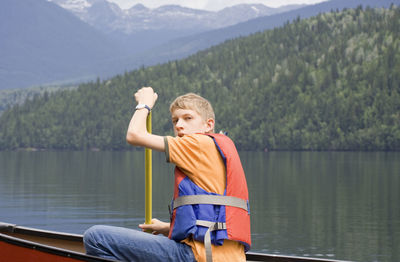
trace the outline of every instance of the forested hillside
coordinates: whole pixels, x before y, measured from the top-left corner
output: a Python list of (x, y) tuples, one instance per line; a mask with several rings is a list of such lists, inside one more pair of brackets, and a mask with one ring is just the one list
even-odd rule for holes
[(72, 89), (76, 88), (76, 86), (70, 85), (50, 85), (46, 86), (41, 86), (22, 89), (12, 89), (0, 90), (0, 115), (8, 108), (16, 104), (22, 105), (27, 99), (32, 99), (33, 97), (43, 95), (45, 92), (50, 93), (61, 90)]
[(129, 148), (125, 141), (125, 133), (135, 105), (133, 94), (141, 86), (152, 86), (160, 96), (153, 112), (153, 132), (161, 134), (172, 134), (168, 109), (169, 103), (178, 95), (188, 92), (196, 92), (206, 97), (213, 103), (216, 113), (217, 129), (227, 131), (241, 150), (400, 150), (400, 9), (393, 6), (389, 9), (352, 9), (324, 14), (305, 20), (298, 19), (280, 28), (229, 41), (223, 44), (198, 53), (186, 59), (148, 68), (144, 68), (117, 76), (104, 82), (98, 81), (80, 85), (77, 90), (63, 91), (36, 97), (3, 113), (0, 119), (0, 149), (34, 148), (55, 149), (90, 149), (94, 148), (119, 150)]

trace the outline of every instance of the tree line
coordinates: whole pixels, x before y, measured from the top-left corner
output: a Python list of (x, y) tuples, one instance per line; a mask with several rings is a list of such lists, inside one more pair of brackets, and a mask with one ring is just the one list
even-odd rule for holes
[(77, 88), (73, 85), (48, 85), (46, 86), (36, 86), (28, 88), (20, 89), (6, 89), (0, 90), (0, 115), (6, 110), (11, 107), (17, 104), (21, 105), (27, 100), (32, 98), (38, 95), (42, 95), (46, 92), (49, 93), (61, 90)]
[(153, 133), (172, 135), (168, 105), (176, 96), (189, 92), (195, 92), (210, 100), (216, 113), (216, 129), (227, 131), (240, 150), (400, 150), (400, 9), (394, 6), (388, 9), (357, 8), (326, 13), (307, 19), (298, 18), (278, 28), (231, 40), (193, 55), (188, 58), (125, 73), (104, 81), (99, 80), (82, 84), (77, 89), (60, 91), (36, 96), (5, 111), (0, 118), (0, 150), (11, 150), (24, 148), (85, 150), (89, 149), (122, 150), (132, 148), (125, 143), (125, 133), (135, 105), (133, 94), (141, 86), (152, 86), (160, 96), (153, 112)]

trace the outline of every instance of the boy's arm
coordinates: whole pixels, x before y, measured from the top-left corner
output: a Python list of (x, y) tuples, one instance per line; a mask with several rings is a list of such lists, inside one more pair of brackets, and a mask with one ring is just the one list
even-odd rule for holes
[[(147, 116), (149, 112), (147, 108), (141, 108), (143, 109), (136, 110), (132, 117), (128, 127), (126, 139), (128, 143), (132, 145), (150, 148), (159, 151), (165, 151), (164, 137), (148, 133), (146, 127), (146, 122)], [(135, 94), (135, 98), (138, 104), (145, 104), (152, 109), (158, 97), (151, 87), (143, 87)]]

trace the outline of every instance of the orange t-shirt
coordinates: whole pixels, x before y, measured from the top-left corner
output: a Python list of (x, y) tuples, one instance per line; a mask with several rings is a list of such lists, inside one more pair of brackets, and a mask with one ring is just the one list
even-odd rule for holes
[[(211, 137), (200, 134), (186, 135), (182, 137), (165, 137), (166, 153), (167, 161), (173, 163), (183, 171), (185, 175), (189, 177), (195, 184), (207, 191), (217, 193), (223, 195), (226, 183), (225, 166), (216, 146)], [(246, 261), (244, 249), (243, 245), (236, 241), (229, 240), (225, 240), (223, 246), (218, 246), (212, 245), (213, 262), (240, 261)], [(188, 238), (182, 241), (191, 247), (197, 261), (201, 262), (206, 261), (206, 257), (204, 243), (196, 241), (191, 238)]]

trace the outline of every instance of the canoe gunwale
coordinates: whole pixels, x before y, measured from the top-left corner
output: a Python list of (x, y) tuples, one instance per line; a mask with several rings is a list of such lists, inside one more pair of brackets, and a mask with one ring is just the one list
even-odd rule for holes
[[(67, 249), (36, 242), (13, 236), (13, 234), (18, 234), (50, 239), (71, 241), (79, 243), (83, 243), (83, 236), (78, 234), (74, 234), (52, 231), (38, 229), (19, 226), (12, 224), (4, 223), (0, 222), (0, 242), (4, 242), (13, 245), (43, 252), (55, 255), (66, 257), (80, 261), (94, 262), (98, 261), (103, 262), (115, 262), (116, 260), (101, 258), (89, 255), (72, 250)], [(338, 260), (319, 258), (303, 257), (267, 254), (252, 252), (246, 252), (246, 261), (286, 262), (351, 262), (349, 261)]]
[(5, 232), (3, 231), (9, 232), (13, 232), (16, 227), (17, 227), (16, 224), (12, 224), (1, 222), (0, 223), (0, 232)]
[[(253, 252), (248, 252), (247, 251), (246, 256), (247, 261), (260, 261), (281, 262), (289, 262), (287, 261), (296, 262), (351, 262), (353, 261), (335, 260), (323, 258), (303, 257), (296, 256), (280, 255), (268, 254)], [(260, 258), (265, 258), (265, 260), (260, 260)]]
[(13, 233), (22, 234), (38, 237), (78, 242), (82, 242), (83, 238), (81, 235), (65, 233), (22, 227), (11, 224), (4, 223), (0, 223), (0, 241), (16, 246), (20, 247), (39, 251), (59, 256), (66, 257), (83, 261), (93, 262), (98, 261), (111, 262), (111, 261), (115, 262), (115, 260), (106, 259), (92, 256), (82, 253), (71, 250), (61, 248), (48, 245), (27, 240), (12, 236)]
[(23, 234), (40, 237), (57, 239), (64, 240), (80, 242), (82, 241), (82, 235), (69, 233), (65, 233), (46, 230), (38, 229), (34, 229), (26, 227), (18, 226), (12, 224), (0, 223), (0, 233), (3, 232), (16, 233)]

